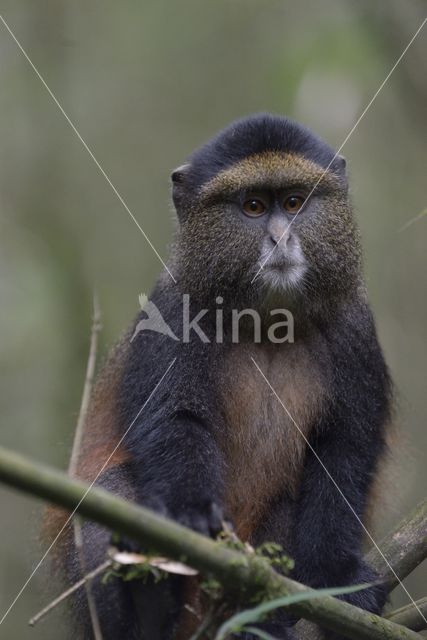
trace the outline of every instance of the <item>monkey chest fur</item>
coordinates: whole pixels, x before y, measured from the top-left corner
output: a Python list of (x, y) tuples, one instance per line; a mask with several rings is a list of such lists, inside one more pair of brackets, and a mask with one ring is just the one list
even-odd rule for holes
[(234, 345), (226, 361), (223, 378), (222, 399), (225, 423), (223, 445), (227, 468), (227, 482), (226, 507), (241, 536), (248, 538), (274, 498), (285, 492), (291, 498), (296, 495), (303, 470), (307, 446), (306, 441), (319, 418), (325, 404), (327, 393), (324, 371), (313, 356), (309, 345), (302, 344)]

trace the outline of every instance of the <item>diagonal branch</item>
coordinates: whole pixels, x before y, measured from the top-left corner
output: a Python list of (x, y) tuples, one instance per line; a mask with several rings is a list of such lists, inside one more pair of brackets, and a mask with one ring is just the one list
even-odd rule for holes
[[(243, 604), (251, 604), (255, 598), (272, 598), (306, 591), (307, 587), (278, 574), (271, 566), (260, 557), (235, 551), (150, 511), (115, 496), (102, 489), (93, 487), (79, 506), (79, 513), (122, 534), (127, 535), (169, 557), (187, 563), (205, 574), (214, 576), (222, 585), (228, 597)], [(351, 605), (331, 597), (323, 596), (312, 600), (296, 603), (288, 608), (292, 613), (320, 624), (324, 627), (354, 640), (417, 640), (418, 634), (388, 620), (363, 611)], [(0, 480), (9, 485), (32, 495), (43, 498), (69, 509), (74, 509), (85, 494), (87, 485), (45, 465), (38, 464), (18, 454), (0, 448)]]
[[(379, 546), (401, 581), (412, 572), (427, 556), (427, 499), (423, 499), (409, 515), (396, 525), (395, 529), (380, 542)], [(398, 581), (388, 567), (384, 566), (384, 561), (376, 549), (372, 549), (366, 556), (368, 562), (387, 583), (390, 592), (398, 585)]]
[(424, 597), (416, 602), (417, 607), (415, 607), (411, 604), (391, 612), (386, 617), (391, 621), (409, 628), (415, 631), (423, 631), (427, 626), (419, 614), (420, 610), (427, 618), (427, 597)]

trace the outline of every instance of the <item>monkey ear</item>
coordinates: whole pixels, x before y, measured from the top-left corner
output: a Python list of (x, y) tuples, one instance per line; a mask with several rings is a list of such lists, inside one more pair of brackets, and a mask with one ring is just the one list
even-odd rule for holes
[(181, 165), (174, 170), (171, 175), (171, 178), (173, 185), (177, 184), (181, 184), (185, 181), (185, 177), (188, 172), (190, 166), (189, 162), (185, 164)]
[(345, 169), (346, 167), (347, 162), (345, 157), (343, 155), (339, 154), (337, 157), (340, 163), (342, 168)]
[(339, 171), (340, 173), (345, 174), (346, 172), (346, 168), (347, 164), (346, 159), (343, 155), (339, 154), (340, 155), (337, 155), (334, 161), (334, 164)]
[(345, 157), (339, 154), (334, 158), (331, 168), (334, 173), (338, 176), (343, 185), (348, 185), (348, 178), (346, 168), (347, 163)]
[(182, 206), (184, 193), (185, 193), (186, 181), (187, 176), (190, 169), (190, 164), (186, 163), (178, 167), (173, 171), (171, 175), (172, 187), (172, 196), (175, 207), (179, 218), (181, 218), (182, 210), (181, 211)]

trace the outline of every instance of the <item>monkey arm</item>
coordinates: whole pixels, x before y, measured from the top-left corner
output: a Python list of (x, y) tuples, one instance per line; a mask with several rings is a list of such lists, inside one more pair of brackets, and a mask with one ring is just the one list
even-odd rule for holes
[[(296, 507), (295, 529), (293, 537), (296, 574), (301, 581), (316, 587), (368, 582), (376, 578), (373, 572), (362, 560), (362, 545), (366, 532), (363, 524), (370, 490), (377, 472), (378, 463), (385, 450), (385, 430), (390, 416), (391, 394), (391, 383), (378, 340), (372, 315), (364, 301), (342, 309), (337, 317), (335, 329), (326, 326), (323, 335), (330, 355), (331, 371), (329, 384), (330, 402), (314, 429), (311, 443), (313, 450), (308, 449), (305, 467)], [(385, 592), (381, 587), (374, 587), (345, 597), (345, 599), (365, 609), (378, 612), (384, 604)]]
[[(297, 579), (316, 588), (330, 586), (337, 586), (370, 582), (378, 577), (362, 560), (362, 546), (364, 535), (363, 521), (369, 489), (376, 470), (377, 461), (383, 449), (380, 427), (359, 423), (351, 417), (344, 424), (332, 426), (313, 443), (318, 459), (310, 450), (296, 508), (295, 528), (293, 538), (294, 544), (295, 572)], [(385, 603), (386, 593), (382, 586), (375, 586), (345, 597), (348, 602), (378, 614)]]
[(138, 499), (146, 505), (206, 535), (216, 535), (222, 528), (223, 460), (213, 434), (206, 423), (189, 412), (182, 411), (175, 414), (170, 420), (140, 429), (137, 444), (133, 446), (133, 468), (135, 476)]

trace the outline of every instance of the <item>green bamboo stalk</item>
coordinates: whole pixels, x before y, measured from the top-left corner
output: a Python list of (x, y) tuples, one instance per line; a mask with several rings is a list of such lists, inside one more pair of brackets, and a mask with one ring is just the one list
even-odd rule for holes
[[(279, 574), (262, 558), (237, 552), (150, 511), (115, 496), (98, 487), (88, 489), (88, 485), (70, 478), (64, 473), (34, 462), (23, 456), (0, 448), (0, 481), (27, 493), (47, 500), (78, 513), (82, 516), (132, 538), (169, 557), (187, 563), (206, 575), (214, 576), (222, 585), (226, 593), (231, 599), (238, 598), (243, 605), (252, 602), (255, 595), (271, 599), (304, 591), (308, 588)], [(312, 600), (296, 603), (288, 608), (291, 612), (354, 640), (416, 640), (420, 637), (414, 632), (383, 618), (363, 611), (349, 604), (328, 596), (323, 596)]]

